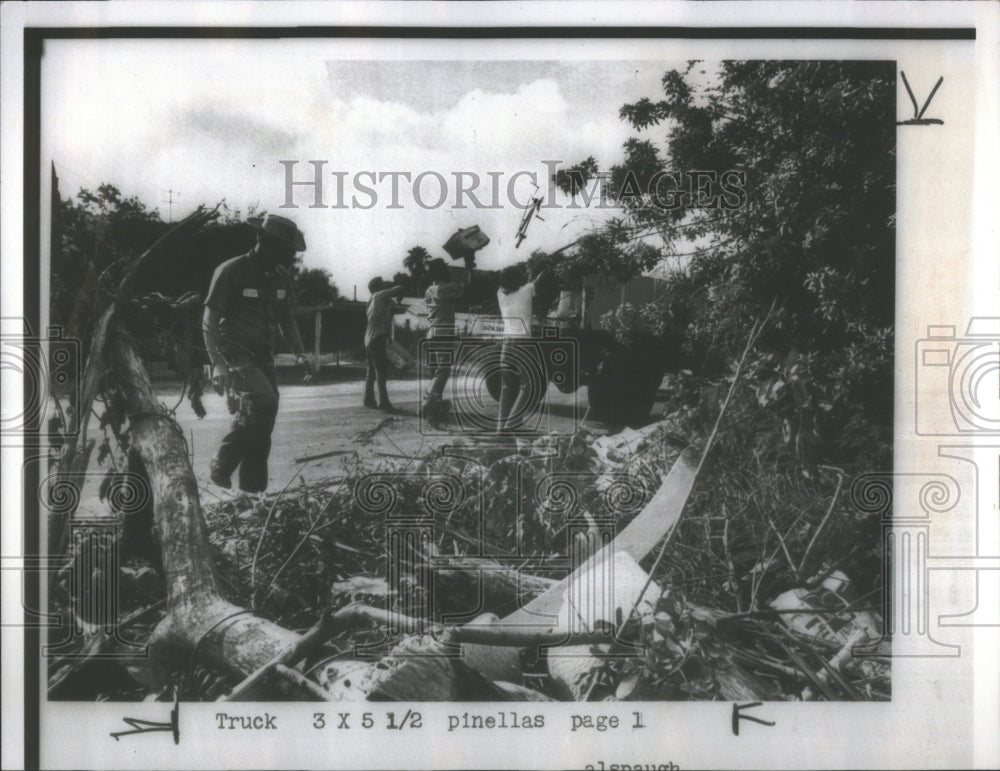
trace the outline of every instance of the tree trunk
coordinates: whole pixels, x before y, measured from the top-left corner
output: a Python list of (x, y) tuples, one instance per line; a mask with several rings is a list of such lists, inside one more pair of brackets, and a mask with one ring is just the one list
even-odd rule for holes
[(162, 566), (167, 588), (167, 613), (149, 641), (154, 653), (176, 652), (236, 674), (248, 675), (297, 642), (300, 636), (221, 598), (195, 476), (188, 459), (188, 449), (182, 431), (157, 403), (144, 367), (127, 335), (117, 328), (109, 342), (110, 365), (126, 399), (132, 451), (138, 454), (147, 480), (152, 501), (154, 520), (162, 552)]

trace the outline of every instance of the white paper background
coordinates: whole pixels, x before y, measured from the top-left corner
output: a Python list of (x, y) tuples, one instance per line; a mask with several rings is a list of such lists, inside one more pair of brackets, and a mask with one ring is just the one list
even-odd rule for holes
[[(945, 79), (927, 115), (944, 119), (945, 126), (899, 128), (897, 193), (897, 472), (938, 470), (963, 478), (962, 503), (931, 534), (930, 556), (962, 558), (973, 567), (978, 513), (981, 574), (978, 615), (971, 620), (997, 620), (1000, 542), (997, 539), (997, 448), (976, 451), (982, 478), (976, 490), (968, 465), (939, 458), (939, 444), (974, 444), (913, 435), (915, 345), (931, 324), (956, 324), (960, 335), (969, 317), (998, 315), (998, 31), (1000, 22), (996, 4), (493, 4), (487, 13), (482, 5), (104, 4), (99, 6), (3, 6), (2, 162), (3, 317), (21, 315), (21, 24), (645, 24), (667, 25), (977, 26), (977, 41), (530, 40), (530, 41), (336, 41), (343, 58), (641, 59), (674, 62), (688, 58), (876, 58), (897, 60), (921, 102), (941, 74)], [(976, 603), (972, 572), (954, 570), (960, 559), (931, 561), (931, 629), (935, 640), (962, 647), (959, 658), (896, 658), (891, 704), (767, 704), (753, 714), (777, 721), (771, 729), (743, 722), (740, 738), (728, 730), (731, 704), (417, 705), (425, 718), (422, 731), (336, 731), (336, 711), (402, 713), (409, 705), (234, 705), (230, 711), (279, 714), (279, 732), (217, 731), (213, 704), (181, 705), (181, 745), (175, 748), (167, 733), (114, 743), (107, 734), (123, 728), (122, 715), (165, 720), (167, 705), (51, 704), (42, 709), (42, 767), (137, 768), (578, 767), (598, 763), (674, 763), (681, 767), (995, 767), (998, 756), (998, 627), (938, 627), (937, 615), (966, 612)], [(17, 628), (3, 628), (4, 767), (17, 767), (22, 672)], [(3, 552), (5, 568), (20, 554), (20, 454), (3, 449)], [(447, 732), (446, 714), (496, 714), (501, 710), (546, 714), (546, 728)], [(598, 732), (569, 732), (569, 714), (619, 714), (627, 727), (633, 710), (641, 709), (647, 729)], [(3, 570), (3, 614), (5, 623), (18, 623), (19, 587), (15, 571)], [(20, 399), (20, 382), (3, 379), (3, 401)], [(317, 710), (327, 712), (327, 729), (316, 732), (310, 717)], [(911, 116), (902, 83), (897, 96), (900, 119)]]

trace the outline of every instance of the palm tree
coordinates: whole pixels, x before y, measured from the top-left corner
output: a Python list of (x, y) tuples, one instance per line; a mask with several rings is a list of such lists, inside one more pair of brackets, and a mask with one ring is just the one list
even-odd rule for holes
[(403, 265), (413, 278), (415, 282), (418, 296), (423, 292), (423, 280), (426, 275), (427, 265), (430, 259), (430, 255), (424, 247), (420, 246), (414, 246), (408, 252), (403, 261)]

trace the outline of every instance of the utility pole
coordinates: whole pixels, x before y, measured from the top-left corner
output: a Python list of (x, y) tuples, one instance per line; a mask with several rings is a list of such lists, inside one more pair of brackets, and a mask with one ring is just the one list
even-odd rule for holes
[[(172, 223), (172, 206), (175, 200), (174, 196), (180, 197), (178, 192), (171, 189), (166, 190), (161, 190), (161, 193), (166, 193), (168, 197), (167, 196), (168, 208), (168, 223)], [(163, 202), (161, 198), (161, 203)]]

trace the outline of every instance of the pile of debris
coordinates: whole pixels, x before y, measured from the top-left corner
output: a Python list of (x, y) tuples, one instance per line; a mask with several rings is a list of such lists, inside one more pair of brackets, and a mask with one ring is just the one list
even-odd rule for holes
[[(246, 678), (186, 665), (168, 674), (126, 664), (132, 687), (120, 686), (114, 697), (170, 698), (179, 682), (186, 698), (383, 700), (888, 699), (889, 672), (879, 613), (858, 609), (848, 578), (831, 570), (746, 611), (692, 603), (652, 552), (676, 529), (697, 475), (697, 455), (678, 438), (673, 422), (665, 420), (644, 428), (597, 437), (586, 432), (514, 441), (507, 447), (460, 444), (411, 461), (344, 456), (342, 473), (318, 484), (297, 480), (278, 494), (236, 496), (206, 508), (205, 514), (224, 598), (292, 630), (307, 630), (298, 642)], [(148, 567), (123, 567), (145, 587), (144, 603), (155, 580)], [(134, 634), (154, 628), (163, 610), (147, 609)], [(853, 648), (868, 643), (867, 656), (851, 655)]]

